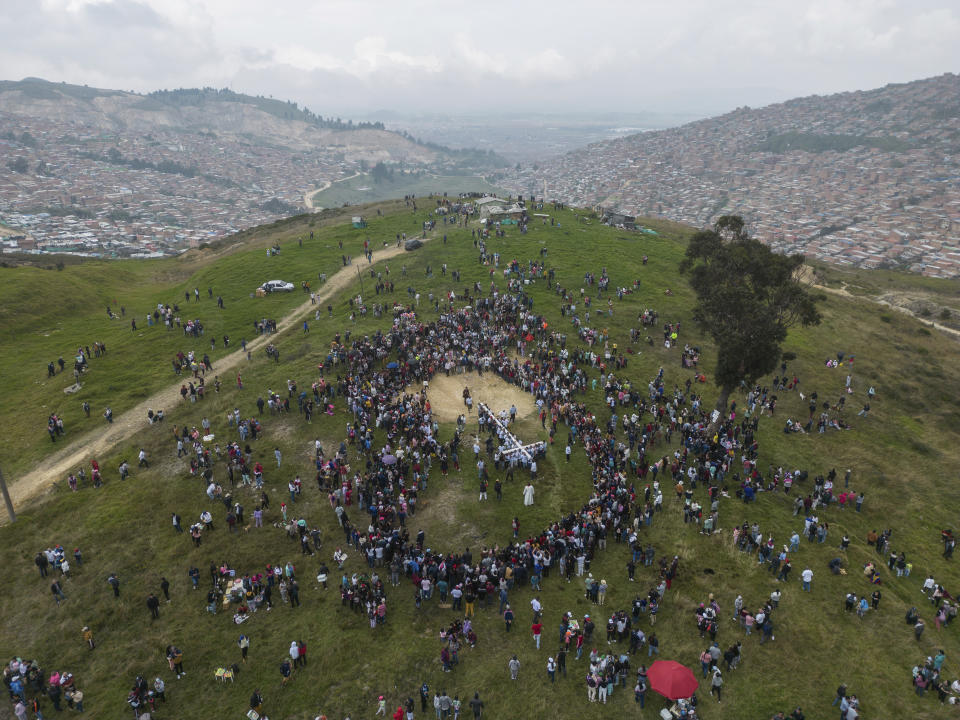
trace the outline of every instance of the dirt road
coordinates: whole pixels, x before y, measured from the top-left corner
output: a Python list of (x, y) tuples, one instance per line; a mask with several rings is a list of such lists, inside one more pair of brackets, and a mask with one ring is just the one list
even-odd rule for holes
[(336, 181), (326, 181), (321, 187), (309, 192), (304, 195), (304, 203), (307, 209), (312, 212), (317, 209), (314, 207), (313, 200), (314, 196), (329, 188), (334, 182), (341, 182), (352, 179), (358, 176), (360, 173), (358, 172), (353, 175)]
[[(68, 473), (87, 463), (89, 459), (106, 453), (114, 446), (128, 439), (144, 427), (149, 408), (174, 408), (181, 402), (180, 393), (181, 379), (115, 418), (113, 423), (105, 425), (82, 436), (41, 462), (33, 471), (13, 481), (9, 488), (15, 507), (20, 507), (31, 498), (50, 489), (54, 481), (65, 478)], [(311, 304), (309, 299), (278, 322), (278, 333), (298, 327), (306, 317), (313, 314), (318, 306), (348, 286), (357, 276), (356, 265), (344, 267), (329, 278), (317, 293), (318, 305)], [(232, 371), (246, 362), (246, 351), (240, 349), (218, 360), (216, 370), (227, 385)], [(374, 263), (386, 260), (404, 252), (402, 246), (385, 248), (373, 253)], [(248, 352), (257, 350), (274, 337), (263, 335), (247, 343)], [(0, 522), (6, 522), (5, 512)]]
[(817, 283), (815, 274), (809, 266), (804, 266), (801, 272), (801, 279), (812, 287), (827, 293), (855, 300), (863, 300), (887, 307), (893, 310), (909, 316), (927, 326), (944, 333), (956, 339), (960, 339), (960, 330), (944, 325), (923, 317), (904, 304), (907, 298), (907, 293), (888, 292), (878, 297), (873, 295), (860, 295), (849, 292), (846, 283), (842, 284), (840, 288), (831, 287)]

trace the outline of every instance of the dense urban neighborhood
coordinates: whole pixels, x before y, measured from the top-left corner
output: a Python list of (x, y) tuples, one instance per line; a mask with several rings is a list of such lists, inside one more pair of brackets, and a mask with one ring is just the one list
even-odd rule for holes
[[(720, 117), (597, 143), (559, 156), (494, 173), (496, 184), (516, 192), (605, 210), (610, 218), (661, 217), (702, 227), (724, 214), (742, 214), (752, 234), (781, 252), (802, 252), (813, 258), (856, 268), (895, 267), (941, 278), (960, 274), (960, 76), (949, 75), (868, 91), (802, 98), (759, 109), (741, 108)], [(379, 128), (338, 132), (315, 127), (297, 106), (250, 105), (267, 100), (202, 91), (207, 107), (176, 109), (175, 121), (194, 123), (186, 128), (172, 124), (169, 104), (163, 114), (142, 112), (143, 97), (93, 90), (94, 97), (55, 113), (41, 103), (22, 113), (6, 94), (0, 97), (0, 146), (6, 164), (0, 180), (0, 246), (4, 252), (69, 252), (111, 257), (167, 255), (303, 210), (305, 194), (380, 163), (419, 168), (457, 161), (415, 142), (409, 134), (388, 133)], [(240, 107), (244, 113), (244, 132), (220, 132), (211, 116)], [(37, 86), (21, 83), (17, 91), (27, 102)], [(55, 84), (43, 84), (41, 91), (66, 93)], [(292, 142), (276, 141), (288, 130)]]
[[(355, 173), (361, 163), (346, 159), (342, 150), (320, 149), (297, 152), (286, 148), (174, 131), (108, 131), (61, 122), (0, 113), (0, 149), (11, 165), (0, 176), (0, 222), (8, 228), (0, 239), (5, 251), (77, 252), (108, 256), (143, 256), (174, 254), (203, 242), (291, 214), (303, 205), (303, 195), (313, 187)], [(22, 171), (10, 171), (14, 164)]]
[(782, 252), (802, 252), (816, 259), (857, 267), (900, 267), (931, 276), (960, 276), (960, 76), (949, 74), (872, 91), (808, 97), (758, 109), (742, 108), (722, 116), (678, 127), (595, 144), (543, 163), (522, 166), (500, 185), (582, 206), (599, 205), (630, 216), (643, 215), (666, 218), (702, 227), (724, 214), (742, 214), (754, 235)]

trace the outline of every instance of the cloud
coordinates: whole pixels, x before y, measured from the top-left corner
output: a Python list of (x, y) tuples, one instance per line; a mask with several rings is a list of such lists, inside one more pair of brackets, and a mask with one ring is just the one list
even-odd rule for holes
[(355, 55), (354, 72), (362, 73), (361, 67), (368, 72), (373, 72), (386, 68), (413, 70), (429, 72), (438, 72), (442, 70), (443, 66), (440, 60), (434, 55), (415, 55), (396, 50), (388, 50), (386, 38), (370, 36), (364, 38), (357, 42), (354, 48)]
[(504, 56), (496, 56), (475, 46), (471, 38), (465, 33), (456, 33), (454, 40), (454, 50), (460, 60), (467, 65), (462, 69), (477, 73), (487, 73), (497, 75), (506, 75), (510, 69), (510, 64)]
[(520, 75), (535, 74), (539, 80), (561, 80), (566, 81), (573, 80), (578, 74), (575, 65), (553, 48), (548, 48), (526, 58), (520, 63)]
[(434, 112), (490, 110), (492, 98), (498, 110), (603, 110), (719, 111), (745, 104), (755, 105), (806, 94), (875, 87), (957, 69), (960, 8), (954, 0), (808, 0), (799, 4), (764, 0), (647, 0), (629, 4), (616, 0), (593, 0), (588, 8), (573, 0), (553, 0), (547, 13), (542, 6), (495, 0), (468, 9), (432, 0), (391, 3), (380, 0), (286, 0), (267, 6), (252, 0), (2, 0), (0, 66), (8, 79), (30, 76), (115, 88), (145, 91), (163, 87), (214, 86), (284, 97), (343, 114), (383, 108)]
[(118, 89), (150, 90), (160, 86), (184, 86), (207, 74), (215, 74), (223, 62), (223, 55), (205, 34), (203, 26), (175, 22), (144, 1), (103, 2), (48, 0), (41, 4), (20, 0), (4, 0), (12, 4), (12, 12), (0, 13), (0, 36), (6, 39), (0, 46), (0, 65), (11, 80), (31, 76)]

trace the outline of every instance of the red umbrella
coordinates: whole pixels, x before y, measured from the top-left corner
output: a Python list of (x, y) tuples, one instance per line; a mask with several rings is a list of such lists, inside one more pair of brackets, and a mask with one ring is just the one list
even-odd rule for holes
[(656, 660), (648, 670), (648, 681), (650, 689), (667, 698), (673, 700), (692, 696), (698, 687), (698, 682), (692, 670), (676, 661)]

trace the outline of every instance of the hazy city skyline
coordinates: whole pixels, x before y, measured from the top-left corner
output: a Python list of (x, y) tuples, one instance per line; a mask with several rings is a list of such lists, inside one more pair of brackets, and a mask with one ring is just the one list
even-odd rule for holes
[(285, 1), (269, 7), (239, 0), (8, 0), (0, 17), (0, 62), (5, 80), (32, 77), (139, 92), (178, 87), (209, 86), (296, 101), (323, 115), (372, 116), (379, 110), (406, 113), (555, 112), (574, 111), (715, 114), (743, 105), (757, 106), (805, 95), (874, 88), (960, 69), (960, 6), (946, 0), (836, 0), (801, 3), (707, 0), (624, 3), (617, 2), (529, 4), (490, 2), (464, 9), (426, 0), (402, 4), (359, 0)]

